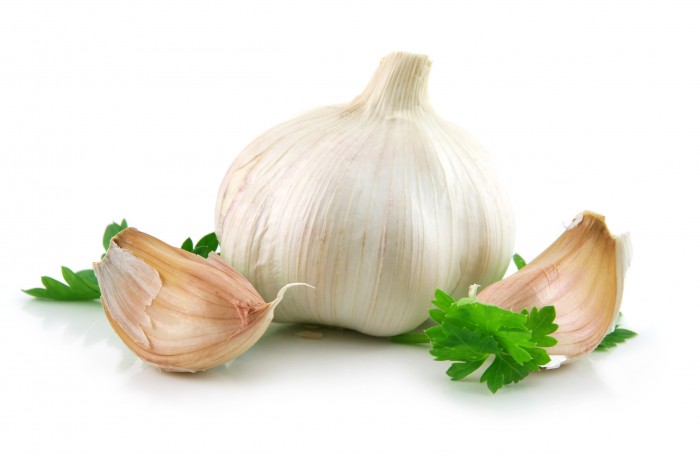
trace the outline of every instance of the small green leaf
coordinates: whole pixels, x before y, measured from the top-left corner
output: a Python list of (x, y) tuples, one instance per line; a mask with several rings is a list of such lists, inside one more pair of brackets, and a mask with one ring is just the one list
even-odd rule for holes
[(480, 360), (476, 360), (468, 362), (463, 362), (453, 363), (450, 368), (445, 373), (454, 381), (462, 379), (472, 373), (480, 367), (481, 367), (486, 360), (486, 358)]
[(193, 252), (198, 255), (207, 258), (210, 252), (215, 252), (219, 245), (218, 239), (214, 231), (206, 235), (199, 240), (195, 246)]
[(103, 235), (103, 239), (102, 243), (105, 251), (108, 250), (111, 239), (121, 231), (128, 227), (127, 221), (124, 218), (121, 223), (114, 222), (110, 224), (106, 227)]
[(432, 301), (432, 303), (439, 308), (444, 311), (450, 308), (455, 301), (453, 298), (438, 288), (435, 293), (435, 300)]
[(468, 361), (485, 359), (491, 353), (498, 351), (498, 343), (491, 335), (484, 335), (478, 331), (462, 327), (459, 322), (451, 320), (446, 320), (442, 326), (443, 334), (436, 338), (430, 338), (433, 342), (433, 346), (430, 352), (437, 360), (453, 360)]
[(67, 267), (61, 267), (62, 271), (62, 275), (66, 283), (76, 294), (87, 297), (100, 298), (100, 293), (96, 278), (94, 283), (89, 282), (84, 274), (81, 277)]
[(30, 289), (22, 289), (21, 291), (31, 296), (38, 298), (43, 298), (48, 299), (48, 293), (46, 289), (42, 288), (34, 288)]
[(518, 270), (522, 269), (526, 264), (525, 260), (517, 253), (516, 252), (513, 256), (513, 261)]
[(445, 315), (444, 311), (442, 311), (438, 309), (430, 309), (429, 312), (429, 316), (435, 321), (439, 323), (442, 323), (444, 319)]
[(100, 297), (100, 293), (94, 273), (91, 275), (84, 270), (76, 273), (66, 267), (62, 267), (62, 273), (67, 285), (55, 279), (47, 276), (40, 278), (44, 288), (35, 288), (22, 291), (30, 295), (39, 298), (64, 301), (72, 301), (93, 300)]
[[(62, 274), (65, 284), (53, 278), (47, 276), (40, 278), (45, 288), (33, 288), (22, 291), (27, 294), (38, 298), (57, 300), (92, 300), (100, 297), (100, 291), (97, 279), (93, 270), (82, 270), (75, 272), (66, 267), (62, 267)], [(206, 258), (210, 252), (216, 251), (219, 245), (216, 234), (212, 232), (202, 237), (194, 246), (191, 238), (186, 239), (181, 248)], [(128, 227), (127, 221), (123, 218), (120, 223), (114, 222), (106, 226), (102, 239), (102, 243), (105, 253), (108, 249), (112, 238)]]
[(70, 287), (53, 278), (46, 276), (41, 277), (41, 281), (47, 291), (49, 297), (54, 299), (61, 300), (70, 300), (76, 298), (75, 293)]
[(191, 238), (188, 237), (182, 244), (180, 248), (188, 252), (193, 252), (194, 248), (193, 242)]
[(445, 337), (446, 333), (442, 325), (439, 325), (428, 328), (424, 332), (433, 344), (440, 339)]
[(615, 330), (607, 335), (596, 348), (595, 351), (604, 351), (615, 347), (619, 344), (623, 343), (627, 340), (637, 335), (637, 333), (633, 331), (627, 329), (621, 328), (618, 325)]
[(536, 347), (535, 343), (531, 341), (531, 334), (528, 330), (519, 329), (505, 330), (501, 329), (494, 336), (503, 349), (512, 357), (514, 361), (520, 365), (532, 360), (532, 355), (527, 350)]
[(527, 348), (527, 350), (530, 354), (534, 363), (534, 368), (536, 368), (531, 371), (539, 371), (539, 366), (545, 365), (551, 361), (549, 354), (543, 349), (539, 348)]
[(473, 302), (473, 298), (471, 303), (462, 304), (460, 299), (446, 314), (446, 318), (454, 318), (462, 321), (465, 325), (478, 330), (485, 334), (494, 334), (503, 328), (513, 329), (522, 328), (527, 320), (526, 316), (506, 310), (500, 308), (494, 305)]
[(526, 327), (532, 332), (532, 340), (538, 347), (551, 347), (558, 343), (556, 339), (548, 335), (556, 331), (559, 326), (553, 323), (556, 315), (555, 307), (551, 306), (546, 306), (539, 310), (534, 306), (527, 315)]
[(83, 279), (87, 282), (93, 285), (99, 290), (98, 282), (95, 273), (93, 269), (86, 269), (88, 270), (84, 270), (76, 271), (75, 274), (79, 277)]
[(486, 382), (487, 386), (492, 393), (496, 393), (501, 388), (505, 385), (518, 382), (526, 377), (531, 372), (528, 367), (521, 365), (514, 361), (511, 357), (497, 354), (492, 363), (485, 371), (480, 379), (480, 382)]
[[(69, 301), (92, 300), (99, 298), (101, 294), (96, 276), (92, 269), (73, 271), (66, 267), (61, 267), (62, 274), (65, 284), (53, 278), (45, 276), (40, 279), (45, 288), (34, 288), (22, 291), (27, 294), (38, 298)], [(126, 220), (122, 219), (121, 223), (114, 222), (106, 226), (102, 239), (102, 244), (105, 252), (109, 249), (109, 245), (113, 237), (128, 226)]]

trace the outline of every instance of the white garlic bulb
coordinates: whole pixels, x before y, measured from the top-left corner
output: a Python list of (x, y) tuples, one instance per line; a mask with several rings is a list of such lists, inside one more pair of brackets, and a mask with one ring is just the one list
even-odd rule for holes
[(483, 150), (464, 131), (437, 116), (427, 100), (427, 79), (431, 63), (426, 56), (395, 52), (384, 58), (366, 90), (350, 104), (320, 108), (273, 128), (256, 139), (237, 156), (221, 184), (216, 211), (216, 229), (221, 245), (221, 257), (248, 278), (266, 300), (289, 282), (305, 282), (316, 287), (291, 290), (276, 312), (275, 321), (313, 323), (344, 327), (377, 336), (388, 336), (411, 330), (425, 321), (433, 294), (438, 287), (459, 297), (467, 293), (470, 283), (489, 284), (502, 278), (512, 253), (514, 233), (512, 212)]

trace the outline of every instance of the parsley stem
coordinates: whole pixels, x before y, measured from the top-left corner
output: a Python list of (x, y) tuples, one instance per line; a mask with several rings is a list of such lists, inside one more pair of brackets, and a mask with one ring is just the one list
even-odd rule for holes
[(392, 342), (404, 344), (426, 344), (430, 342), (430, 340), (426, 334), (422, 331), (418, 332), (410, 332), (390, 337), (390, 339)]

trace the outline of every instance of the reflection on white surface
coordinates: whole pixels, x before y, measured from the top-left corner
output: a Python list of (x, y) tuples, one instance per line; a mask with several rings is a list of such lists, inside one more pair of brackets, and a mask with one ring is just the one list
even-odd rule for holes
[[(532, 374), (516, 385), (507, 386), (493, 396), (478, 379), (485, 366), (465, 380), (453, 382), (443, 373), (449, 366), (449, 362), (434, 362), (424, 345), (411, 346), (392, 343), (386, 339), (371, 337), (352, 331), (320, 327), (313, 330), (324, 334), (320, 340), (305, 339), (294, 335), (306, 327), (292, 324), (272, 324), (268, 331), (255, 346), (236, 360), (204, 372), (189, 374), (165, 372), (138, 359), (119, 339), (107, 322), (99, 303), (72, 303), (50, 302), (29, 299), (22, 310), (40, 321), (43, 331), (60, 330), (60, 336), (67, 343), (81, 342), (80, 346), (72, 346), (66, 350), (92, 352), (91, 357), (101, 358), (100, 353), (117, 360), (109, 374), (121, 378), (128, 392), (145, 394), (151, 401), (165, 401), (200, 397), (213, 398), (219, 395), (235, 395), (247, 391), (277, 390), (294, 386), (303, 390), (323, 392), (335, 385), (352, 391), (361, 386), (371, 385), (375, 389), (393, 390), (396, 384), (426, 391), (456, 405), (463, 402), (470, 407), (481, 405), (488, 408), (496, 403), (508, 410), (513, 397), (518, 398), (517, 407), (537, 407), (540, 396), (554, 397), (572, 395), (568, 401), (574, 404), (593, 396), (600, 399), (610, 394), (591, 360), (585, 359), (551, 370)], [(86, 366), (88, 372), (94, 368)]]

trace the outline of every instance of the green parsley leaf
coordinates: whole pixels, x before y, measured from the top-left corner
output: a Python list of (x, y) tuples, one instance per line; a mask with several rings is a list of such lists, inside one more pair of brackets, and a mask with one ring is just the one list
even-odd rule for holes
[(525, 260), (517, 253), (513, 254), (513, 259), (514, 263), (518, 270), (522, 269), (526, 264)]
[[(557, 340), (550, 336), (559, 327), (553, 323), (556, 316), (554, 307), (550, 306), (517, 313), (502, 309), (496, 306), (480, 302), (472, 297), (455, 300), (442, 291), (436, 290), (436, 298), (433, 302), (438, 308), (431, 311), (431, 316), (439, 324), (424, 331), (431, 344), (430, 353), (439, 361), (449, 360), (454, 362), (447, 371), (447, 375), (454, 380), (462, 379), (475, 371), (491, 358), (491, 362), (480, 378), (480, 382), (485, 382), (490, 391), (494, 393), (505, 385), (516, 383), (523, 379), (531, 372), (540, 370), (540, 366), (550, 362), (550, 357), (543, 348), (553, 346)], [(425, 341), (414, 332), (395, 337), (399, 342), (412, 343), (421, 343)]]
[(199, 240), (195, 246), (191, 238), (186, 239), (181, 246), (181, 249), (201, 256), (207, 258), (210, 252), (215, 252), (219, 246), (218, 238), (214, 232), (213, 232), (206, 235)]
[(497, 354), (489, 367), (485, 370), (480, 379), (480, 382), (486, 382), (488, 388), (493, 394), (505, 385), (518, 382), (526, 377), (531, 371), (530, 367), (521, 365), (507, 355)]
[(429, 315), (431, 319), (432, 319), (438, 323), (442, 323), (445, 317), (445, 312), (441, 310), (437, 309), (430, 309), (429, 311)]
[[(81, 270), (75, 272), (66, 267), (62, 267), (62, 275), (65, 283), (47, 276), (42, 277), (41, 281), (44, 287), (21, 290), (34, 297), (53, 300), (72, 301), (93, 300), (99, 298), (101, 294), (96, 276), (93, 270)], [(210, 252), (214, 252), (218, 248), (219, 243), (215, 233), (211, 233), (202, 237), (194, 246), (190, 237), (182, 245), (182, 249), (196, 254), (206, 258)], [(109, 248), (110, 240), (129, 225), (123, 218), (121, 223), (113, 222), (105, 228), (102, 239), (102, 243), (105, 253)]]
[(206, 235), (199, 240), (195, 246), (192, 252), (205, 258), (207, 258), (210, 252), (215, 252), (219, 246), (219, 242), (216, 234), (213, 232)]
[(601, 342), (595, 349), (595, 351), (604, 351), (616, 347), (618, 344), (623, 343), (627, 340), (637, 335), (637, 333), (633, 331), (616, 326), (612, 333), (608, 333), (605, 337)]
[(532, 340), (538, 347), (551, 347), (558, 343), (556, 339), (548, 335), (556, 331), (559, 326), (553, 323), (556, 314), (553, 306), (548, 306), (539, 310), (535, 307), (528, 311), (523, 309), (523, 314), (527, 315), (527, 320), (525, 325), (531, 332)]
[[(44, 275), (41, 279), (44, 288), (35, 288), (23, 290), (22, 291), (33, 297), (60, 301), (80, 301), (95, 300), (101, 296), (97, 279), (92, 269), (86, 270), (74, 271), (64, 266), (61, 267), (63, 279), (65, 280), (65, 284), (53, 278)], [(105, 251), (106, 252), (113, 237), (128, 226), (127, 221), (123, 218), (121, 223), (114, 222), (105, 227), (102, 239), (102, 244)]]
[(85, 270), (74, 272), (66, 267), (62, 267), (62, 274), (66, 284), (50, 277), (45, 276), (40, 279), (45, 288), (35, 288), (22, 291), (28, 294), (38, 298), (68, 301), (93, 300), (100, 297), (100, 293), (96, 278), (92, 270)]
[(453, 363), (450, 367), (445, 373), (454, 381), (461, 380), (481, 367), (486, 360), (486, 357), (482, 360), (476, 360), (468, 362), (463, 362)]
[(188, 237), (181, 245), (181, 249), (185, 250), (185, 251), (193, 253), (194, 249), (194, 245), (192, 239)]
[(451, 308), (455, 301), (451, 296), (439, 289), (437, 289), (435, 293), (435, 299), (431, 303), (443, 311), (446, 311)]
[(121, 231), (128, 227), (127, 221), (123, 218), (121, 223), (113, 222), (106, 227), (104, 232), (102, 242), (105, 252), (108, 250), (111, 239)]
[(450, 360), (463, 360), (467, 361), (480, 360), (485, 360), (489, 354), (499, 351), (499, 344), (493, 336), (483, 334), (477, 330), (471, 330), (462, 326), (459, 321), (453, 320), (446, 320), (442, 326), (432, 327), (425, 332), (428, 337), (433, 341), (433, 345), (429, 352), (439, 361)]
[(426, 344), (430, 342), (430, 340), (425, 333), (426, 332), (420, 331), (422, 332), (410, 332), (390, 337), (390, 340), (393, 342), (403, 344)]

